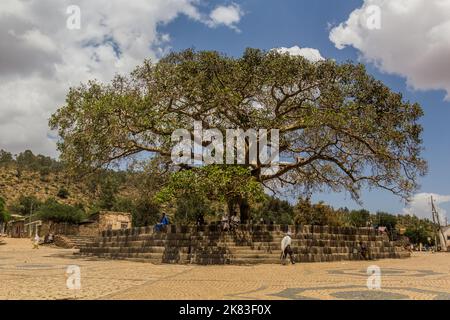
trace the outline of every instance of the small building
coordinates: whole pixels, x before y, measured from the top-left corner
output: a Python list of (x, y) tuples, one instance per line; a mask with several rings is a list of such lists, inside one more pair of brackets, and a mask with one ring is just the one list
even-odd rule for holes
[(79, 227), (79, 235), (86, 236), (95, 236), (102, 232), (102, 231), (111, 230), (130, 229), (132, 226), (132, 217), (131, 213), (122, 212), (106, 211), (101, 211), (97, 213), (90, 216), (88, 220), (80, 222)]
[(49, 234), (83, 236), (98, 236), (102, 231), (111, 230), (128, 229), (132, 227), (132, 213), (107, 211), (101, 211), (92, 215), (88, 219), (76, 224), (61, 222), (57, 223), (52, 221), (40, 221), (37, 216), (28, 217), (17, 215), (12, 215), (12, 220), (8, 222), (7, 233), (10, 237), (17, 238), (33, 237), (36, 232), (41, 236)]
[(7, 233), (13, 238), (19, 238), (26, 237), (27, 235), (25, 231), (25, 219), (17, 219), (19, 220), (10, 221), (7, 228), (8, 232)]
[(36, 233), (38, 234), (42, 233), (40, 231), (42, 225), (42, 221), (38, 219), (36, 215), (26, 216), (14, 214), (11, 215), (12, 219), (8, 222), (7, 229), (7, 233), (10, 237), (15, 238), (29, 238), (33, 237)]
[(17, 238), (27, 237), (25, 223), (26, 225), (26, 217), (21, 215), (16, 214), (12, 214), (11, 216), (11, 220), (7, 222), (6, 228), (6, 232), (10, 237)]
[(443, 233), (444, 238), (444, 242), (446, 242), (447, 250), (448, 251), (450, 251), (450, 225), (445, 226), (447, 227), (442, 227), (442, 229), (441, 229)]

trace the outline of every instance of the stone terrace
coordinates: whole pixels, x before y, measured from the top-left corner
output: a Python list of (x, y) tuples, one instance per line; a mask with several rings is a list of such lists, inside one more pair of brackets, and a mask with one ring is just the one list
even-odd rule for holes
[(286, 231), (292, 231), (292, 245), (297, 262), (317, 262), (351, 260), (361, 260), (360, 254), (355, 253), (360, 241), (366, 245), (371, 259), (396, 258), (406, 258), (411, 255), (401, 247), (397, 247), (386, 236), (378, 235), (375, 230), (367, 228), (350, 228), (318, 226), (242, 225), (234, 232), (221, 232), (216, 224), (202, 227), (186, 227), (171, 225), (166, 232), (153, 232), (152, 227), (137, 228), (133, 229), (103, 232), (102, 237), (80, 249), (80, 254), (115, 259), (126, 259), (156, 263), (201, 264), (241, 264), (280, 263), (280, 243)]

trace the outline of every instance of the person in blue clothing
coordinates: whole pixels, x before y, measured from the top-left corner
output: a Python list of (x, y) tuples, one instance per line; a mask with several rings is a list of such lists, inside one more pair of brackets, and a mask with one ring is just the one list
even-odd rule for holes
[(154, 228), (156, 232), (157, 231), (161, 231), (165, 226), (169, 224), (169, 220), (165, 213), (163, 211), (162, 216), (162, 217), (159, 223), (156, 224)]

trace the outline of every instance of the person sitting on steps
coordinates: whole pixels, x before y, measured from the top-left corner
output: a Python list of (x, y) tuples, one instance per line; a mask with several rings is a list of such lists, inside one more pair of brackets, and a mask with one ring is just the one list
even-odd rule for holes
[(236, 212), (233, 212), (233, 216), (232, 214), (230, 221), (230, 226), (232, 230), (236, 231), (238, 229), (240, 222), (240, 218), (238, 217)]
[(227, 214), (223, 214), (222, 216), (221, 223), (221, 230), (225, 232), (230, 230), (230, 220), (228, 215)]
[(368, 254), (367, 250), (368, 252), (366, 245), (361, 241), (359, 242), (360, 256), (365, 260), (369, 259), (368, 258)]
[(162, 216), (162, 217), (159, 223), (156, 224), (154, 228), (155, 231), (162, 231), (169, 223), (169, 221), (165, 213), (163, 211)]
[(281, 257), (283, 265), (284, 263), (284, 262), (287, 257), (287, 255), (289, 255), (291, 263), (294, 264), (295, 264), (295, 260), (293, 254), (293, 252), (291, 248), (291, 241), (292, 241), (291, 237), (291, 233), (289, 231), (285, 234), (287, 235), (281, 240)]

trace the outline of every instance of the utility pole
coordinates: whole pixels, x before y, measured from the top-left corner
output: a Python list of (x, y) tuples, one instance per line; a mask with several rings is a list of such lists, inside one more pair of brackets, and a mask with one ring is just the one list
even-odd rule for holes
[(437, 253), (438, 243), (438, 238), (442, 250), (445, 247), (446, 250), (446, 241), (443, 233), (441, 227), (441, 221), (440, 221), (438, 212), (434, 204), (433, 197), (432, 195), (431, 197), (432, 215), (434, 226), (435, 224), (435, 230), (434, 234), (435, 238), (435, 250)]
[(33, 202), (31, 202), (30, 208), (29, 223), (28, 227), (29, 235), (30, 239), (32, 236), (31, 227), (31, 223), (33, 208)]

